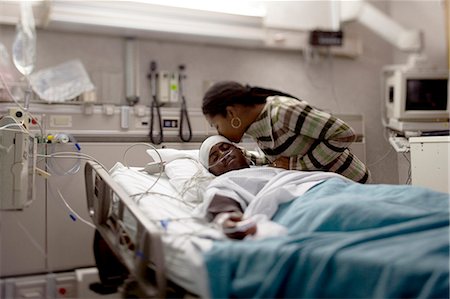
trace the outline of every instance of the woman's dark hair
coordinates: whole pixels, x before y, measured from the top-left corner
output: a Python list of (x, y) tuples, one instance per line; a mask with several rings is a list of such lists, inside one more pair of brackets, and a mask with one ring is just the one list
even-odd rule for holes
[(240, 104), (246, 106), (252, 106), (256, 104), (260, 104), (265, 103), (268, 96), (273, 96), (277, 95), (295, 98), (294, 96), (275, 90), (258, 87), (252, 87), (248, 85), (245, 86), (239, 83), (232, 81), (223, 81), (215, 84), (208, 89), (204, 96), (202, 107), (203, 114), (212, 116), (219, 115), (226, 116), (226, 107), (235, 104)]

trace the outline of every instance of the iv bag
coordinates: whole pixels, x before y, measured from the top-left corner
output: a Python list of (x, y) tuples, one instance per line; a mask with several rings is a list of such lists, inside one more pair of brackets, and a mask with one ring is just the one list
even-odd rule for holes
[(20, 73), (26, 76), (30, 75), (34, 69), (36, 56), (36, 38), (35, 25), (31, 3), (30, 1), (21, 1), (21, 16), (16, 28), (16, 35), (13, 43), (12, 52), (13, 60), (14, 64)]
[(0, 41), (0, 72), (2, 76), (2, 80), (0, 80), (0, 89), (5, 88), (4, 84), (9, 84), (13, 83), (16, 79), (15, 72), (13, 69), (12, 65), (10, 63), (10, 57), (7, 50), (5, 46)]

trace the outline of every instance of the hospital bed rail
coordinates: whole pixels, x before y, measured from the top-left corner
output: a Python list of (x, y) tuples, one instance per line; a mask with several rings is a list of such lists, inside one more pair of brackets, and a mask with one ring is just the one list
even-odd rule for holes
[[(144, 293), (146, 297), (165, 298), (167, 290), (167, 283), (161, 236), (159, 229), (155, 224), (147, 220), (136, 204), (111, 177), (107, 171), (98, 163), (88, 160), (85, 165), (85, 181), (88, 210), (96, 228), (111, 249), (129, 271), (132, 277), (138, 284), (140, 292)], [(125, 216), (127, 223), (135, 224), (135, 231), (125, 224)]]

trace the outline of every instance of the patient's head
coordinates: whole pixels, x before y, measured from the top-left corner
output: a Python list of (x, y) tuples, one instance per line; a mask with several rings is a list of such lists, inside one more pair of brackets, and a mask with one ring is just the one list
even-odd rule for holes
[(199, 160), (211, 173), (217, 176), (232, 170), (236, 170), (250, 167), (241, 150), (224, 137), (219, 135), (215, 135), (207, 138), (201, 145), (199, 153)]

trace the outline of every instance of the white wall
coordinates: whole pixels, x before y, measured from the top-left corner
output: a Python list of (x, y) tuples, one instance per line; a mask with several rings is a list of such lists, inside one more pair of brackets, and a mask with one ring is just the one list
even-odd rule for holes
[[(395, 57), (392, 47), (369, 30), (358, 24), (348, 24), (345, 28), (345, 35), (362, 39), (364, 49), (363, 54), (355, 59), (336, 57), (329, 59), (324, 57), (316, 63), (309, 62), (300, 51), (268, 50), (218, 46), (205, 44), (146, 39), (139, 39), (140, 65), (140, 84), (141, 104), (149, 100), (149, 86), (146, 77), (151, 59), (157, 61), (160, 69), (175, 70), (179, 64), (186, 64), (187, 77), (185, 91), (189, 107), (200, 107), (205, 82), (229, 79), (260, 86), (279, 89), (297, 96), (320, 108), (336, 113), (358, 113), (364, 115), (366, 124), (367, 163), (372, 172), (374, 183), (398, 183), (397, 156), (386, 141), (381, 121), (380, 71), (383, 65), (392, 63)], [(74, 33), (38, 30), (38, 53), (36, 70), (47, 67), (78, 57), (82, 61), (99, 91), (102, 102), (124, 103), (123, 71), (124, 41), (123, 37), (97, 35), (84, 33)], [(403, 19), (424, 23), (416, 15), (421, 13), (429, 1), (397, 1), (391, 2), (374, 1), (375, 5), (384, 10), (390, 8)], [(15, 29), (10, 26), (0, 26), (0, 39), (10, 51)], [(432, 46), (439, 38), (429, 40), (429, 48), (440, 50), (440, 46)], [(424, 24), (432, 32), (437, 23)], [(402, 15), (403, 11), (408, 11), (408, 15)]]
[[(424, 53), (428, 57), (430, 64), (441, 67), (445, 69), (447, 66), (447, 43), (445, 34), (445, 19), (444, 0), (429, 0), (407, 1), (403, 1), (395, 0), (390, 5), (389, 13), (392, 17), (399, 22), (406, 28), (417, 29), (423, 31)], [(400, 63), (405, 62), (405, 54), (395, 50), (393, 58), (396, 63)]]

